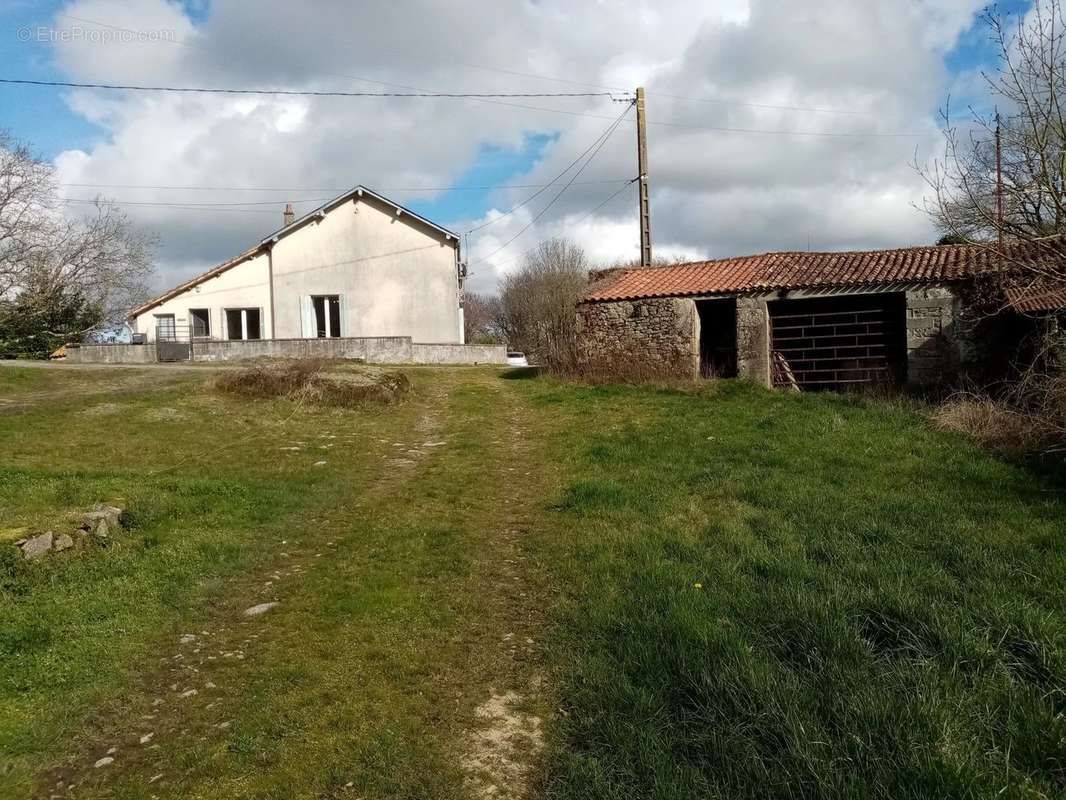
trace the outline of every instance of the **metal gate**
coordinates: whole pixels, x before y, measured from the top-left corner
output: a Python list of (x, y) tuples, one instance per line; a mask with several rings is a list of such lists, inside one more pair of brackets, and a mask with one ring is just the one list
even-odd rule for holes
[(193, 347), (190, 327), (186, 325), (180, 326), (170, 324), (156, 326), (156, 339), (157, 361), (162, 362), (174, 362), (191, 360)]
[(769, 304), (772, 341), (774, 381), (776, 385), (804, 389), (851, 390), (898, 385), (905, 375), (906, 308), (904, 295), (895, 293), (774, 301)]

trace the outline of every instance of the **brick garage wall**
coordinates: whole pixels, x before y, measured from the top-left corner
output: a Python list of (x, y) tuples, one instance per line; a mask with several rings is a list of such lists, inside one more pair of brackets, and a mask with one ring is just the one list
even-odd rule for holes
[(581, 363), (595, 368), (625, 370), (644, 368), (686, 377), (698, 375), (699, 361), (698, 324), (695, 304), (693, 300), (669, 298), (587, 303), (578, 306), (578, 329)]
[(913, 388), (931, 388), (951, 385), (957, 378), (963, 365), (976, 356), (971, 350), (971, 337), (968, 324), (962, 314), (960, 300), (951, 289), (944, 287), (925, 287), (906, 291), (906, 334), (908, 385)]

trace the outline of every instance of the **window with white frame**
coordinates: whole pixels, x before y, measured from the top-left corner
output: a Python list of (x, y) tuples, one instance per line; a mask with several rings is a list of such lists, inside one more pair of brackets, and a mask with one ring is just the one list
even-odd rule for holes
[(262, 338), (261, 321), (261, 311), (257, 308), (242, 308), (238, 309), (225, 309), (225, 317), (227, 340), (256, 340)]
[(211, 334), (210, 315), (209, 309), (189, 309), (191, 332), (194, 337), (209, 337)]
[(318, 338), (337, 338), (341, 336), (341, 304), (339, 295), (319, 295), (310, 297), (314, 318), (314, 335)]

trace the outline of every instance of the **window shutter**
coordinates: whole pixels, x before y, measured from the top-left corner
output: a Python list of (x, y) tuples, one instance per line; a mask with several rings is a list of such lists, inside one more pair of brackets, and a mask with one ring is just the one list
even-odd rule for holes
[(339, 294), (339, 301), (340, 325), (339, 329), (341, 337), (350, 337), (348, 314), (348, 306), (345, 294)]
[(301, 305), (301, 334), (303, 338), (312, 338), (316, 337), (314, 310), (311, 296), (305, 296), (300, 299)]

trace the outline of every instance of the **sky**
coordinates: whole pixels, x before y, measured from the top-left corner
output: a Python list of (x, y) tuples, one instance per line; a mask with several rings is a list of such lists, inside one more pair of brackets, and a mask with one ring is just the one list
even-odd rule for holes
[[(599, 96), (473, 99), (187, 94), (0, 85), (0, 125), (53, 163), (69, 215), (83, 215), (97, 196), (117, 202), (134, 223), (159, 235), (156, 288), (165, 288), (224, 261), (278, 228), (286, 201), (300, 213), (360, 183), (463, 235), (470, 290), (490, 293), (531, 247), (553, 236), (570, 236), (601, 266), (638, 258), (635, 125), (626, 99), (636, 85), (646, 86), (653, 249), (657, 256), (695, 260), (780, 250), (870, 249), (931, 243), (937, 237), (921, 207), (925, 186), (914, 168), (943, 150), (937, 114), (950, 94), (954, 110), (989, 105), (979, 75), (996, 64), (978, 17), (985, 0), (535, 0), (362, 3), (316, 0), (313, 11), (293, 0), (0, 0), (0, 78), (161, 86), (352, 92), (587, 93)], [(1027, 2), (1009, 0), (999, 10), (1023, 15)]]

